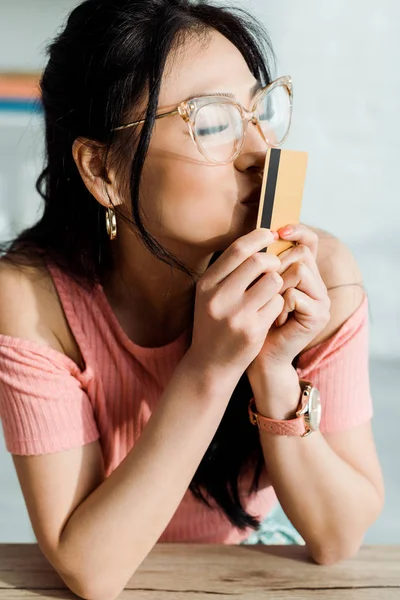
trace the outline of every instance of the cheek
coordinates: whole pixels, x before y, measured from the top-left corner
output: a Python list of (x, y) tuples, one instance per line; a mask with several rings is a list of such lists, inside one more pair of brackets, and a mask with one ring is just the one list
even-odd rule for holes
[(142, 180), (143, 200), (146, 212), (153, 222), (160, 223), (164, 234), (201, 242), (213, 235), (219, 235), (228, 228), (232, 217), (233, 201), (232, 195), (227, 193), (227, 177), (232, 175), (225, 166), (212, 167), (205, 165), (180, 161), (164, 159), (150, 162), (144, 170)]

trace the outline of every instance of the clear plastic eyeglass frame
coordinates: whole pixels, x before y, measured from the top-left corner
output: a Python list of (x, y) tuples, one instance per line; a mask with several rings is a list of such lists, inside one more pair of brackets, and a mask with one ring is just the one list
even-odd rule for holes
[[(191, 138), (199, 151), (206, 161), (215, 164), (228, 164), (234, 161), (240, 153), (243, 146), (248, 124), (251, 121), (257, 128), (267, 146), (272, 147), (278, 147), (282, 145), (288, 136), (290, 128), (292, 116), (293, 94), (293, 86), (291, 76), (281, 76), (267, 85), (258, 90), (255, 96), (251, 110), (249, 111), (239, 103), (224, 94), (218, 94), (193, 98), (183, 101), (174, 109), (170, 111), (156, 115), (156, 119), (162, 118), (170, 116), (179, 115), (187, 124)], [(197, 137), (195, 123), (197, 112), (203, 107), (215, 103), (224, 103), (234, 105), (239, 111), (243, 122), (242, 137), (234, 154), (228, 161), (215, 161), (207, 155)], [(277, 144), (267, 138), (263, 130), (257, 117), (257, 109), (264, 97), (280, 85), (286, 87), (289, 96), (290, 112), (288, 126), (287, 130), (283, 138)], [(112, 131), (116, 131), (123, 130), (144, 123), (145, 119), (125, 124), (112, 129)]]

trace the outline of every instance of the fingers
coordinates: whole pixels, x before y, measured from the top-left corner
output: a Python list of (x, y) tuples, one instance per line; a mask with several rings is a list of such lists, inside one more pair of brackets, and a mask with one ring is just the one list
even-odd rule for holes
[[(316, 258), (318, 247), (318, 236), (313, 232), (303, 225), (299, 224), (298, 226), (294, 225), (294, 233), (288, 237), (296, 243), (297, 245), (279, 254), (279, 258), (281, 262), (281, 266), (278, 272), (282, 275), (294, 262), (302, 262), (307, 265), (315, 277), (323, 286), (324, 283), (320, 274), (318, 266), (316, 262)], [(278, 230), (282, 238), (284, 229)]]
[[(321, 330), (328, 323), (330, 318), (329, 303), (319, 301), (312, 298), (298, 289), (290, 288), (283, 294), (284, 304), (281, 315), (276, 320), (277, 327), (284, 324), (289, 313), (294, 312), (295, 319), (296, 325), (301, 325), (305, 331), (314, 329), (316, 324), (322, 324)], [(291, 321), (286, 324), (289, 326)], [(294, 321), (291, 325), (295, 325)]]
[[(228, 248), (217, 259), (206, 271), (201, 280), (201, 288), (205, 291), (219, 284), (245, 262), (249, 257), (275, 242), (278, 239), (276, 234), (265, 228), (256, 229), (238, 239)], [(279, 259), (271, 253), (268, 257), (271, 266), (271, 270), (278, 268), (280, 263)]]
[(313, 274), (316, 279), (321, 281), (322, 284), (322, 279), (317, 265), (313, 256), (308, 246), (302, 244), (291, 248), (285, 251), (279, 255), (279, 257), (281, 264), (279, 268), (278, 273), (282, 275), (293, 263), (297, 262), (301, 262), (305, 264), (310, 270)]
[(283, 280), (283, 286), (279, 293), (282, 295), (290, 288), (296, 288), (308, 295), (313, 299), (320, 301), (326, 299), (326, 287), (321, 277), (315, 278), (314, 269), (305, 263), (296, 261), (291, 264), (281, 276)]
[(275, 272), (270, 272), (263, 275), (245, 294), (245, 304), (249, 310), (259, 310), (276, 297), (281, 298), (280, 290), (282, 286), (282, 278)]
[[(281, 238), (285, 240), (296, 242), (299, 244), (303, 244), (309, 248), (315, 261), (317, 257), (319, 239), (317, 234), (304, 225), (300, 223), (298, 224), (292, 224), (278, 230), (278, 233)], [(284, 232), (290, 228), (293, 231), (290, 233), (286, 233)]]
[[(317, 300), (322, 300), (325, 295), (325, 291), (310, 269), (305, 263), (299, 262), (294, 262), (282, 275), (283, 285), (279, 293), (283, 296), (292, 288), (296, 288), (312, 299)], [(290, 312), (293, 308), (289, 310), (290, 302), (285, 302), (281, 315), (276, 319), (275, 323), (277, 327), (282, 326), (286, 321)]]

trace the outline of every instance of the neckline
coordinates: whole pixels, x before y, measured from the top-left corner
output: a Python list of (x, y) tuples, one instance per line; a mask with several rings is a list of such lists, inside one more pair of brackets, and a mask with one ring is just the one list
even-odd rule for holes
[(136, 343), (130, 338), (122, 327), (115, 314), (109, 302), (101, 283), (96, 283), (96, 289), (97, 295), (103, 310), (103, 314), (111, 325), (118, 338), (129, 351), (133, 354), (152, 357), (163, 355), (176, 349), (180, 351), (182, 346), (187, 343), (189, 328), (185, 329), (179, 337), (165, 345), (156, 347), (148, 347), (142, 346)]

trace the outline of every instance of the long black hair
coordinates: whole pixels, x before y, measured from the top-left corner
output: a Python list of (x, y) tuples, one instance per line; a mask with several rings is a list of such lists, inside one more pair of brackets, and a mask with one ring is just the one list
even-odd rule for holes
[[(186, 273), (195, 284), (197, 274), (164, 248), (144, 227), (140, 216), (139, 189), (141, 175), (155, 121), (161, 81), (167, 58), (191, 34), (207, 36), (214, 28), (239, 48), (253, 76), (264, 86), (272, 80), (271, 65), (276, 62), (268, 35), (263, 26), (242, 8), (221, 8), (207, 1), (170, 0), (86, 0), (76, 7), (69, 16), (65, 26), (48, 47), (49, 58), (41, 78), (41, 103), (44, 109), (46, 152), (45, 166), (37, 181), (36, 187), (44, 202), (44, 213), (34, 226), (26, 229), (11, 242), (2, 245), (4, 257), (17, 264), (40, 263), (43, 253), (76, 280), (89, 289), (113, 268), (112, 254), (105, 226), (104, 209), (87, 190), (74, 161), (71, 149), (75, 138), (80, 137), (103, 143), (109, 153), (123, 152), (126, 147), (136, 148), (130, 159), (131, 226), (139, 233), (143, 242), (158, 259)], [(243, 508), (238, 483), (240, 475), (250, 471), (252, 483), (248, 493), (257, 491), (264, 460), (257, 428), (250, 424), (247, 412), (248, 403), (253, 394), (245, 372), (237, 384), (217, 431), (190, 484), (190, 489), (197, 499), (223, 512), (232, 524), (242, 529), (249, 527), (257, 528), (260, 522)], [(134, 129), (112, 133), (112, 129), (124, 122), (135, 106), (139, 106), (144, 97), (148, 100), (139, 118), (146, 119), (138, 135)], [(125, 143), (129, 135), (131, 141), (136, 137), (134, 145)]]

